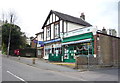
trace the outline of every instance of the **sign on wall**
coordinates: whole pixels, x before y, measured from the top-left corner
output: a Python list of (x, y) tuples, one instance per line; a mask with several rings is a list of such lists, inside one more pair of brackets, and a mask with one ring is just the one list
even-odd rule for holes
[(87, 28), (82, 28), (68, 32), (64, 34), (64, 38), (72, 36), (78, 35), (86, 33), (92, 32), (94, 36), (96, 34), (97, 28), (95, 27), (85, 27)]
[(62, 39), (54, 39), (56, 40), (45, 41), (44, 44), (46, 44), (56, 42), (60, 41)]

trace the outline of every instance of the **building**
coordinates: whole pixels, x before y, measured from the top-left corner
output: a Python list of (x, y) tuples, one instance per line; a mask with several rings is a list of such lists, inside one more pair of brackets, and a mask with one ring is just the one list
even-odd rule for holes
[(32, 39), (31, 40), (30, 44), (31, 48), (35, 48), (36, 50), (37, 46), (37, 38), (35, 37)]
[(75, 62), (76, 58), (76, 56), (89, 56), (87, 55), (93, 56), (95, 54), (94, 51), (95, 50), (94, 45), (94, 35), (96, 34), (97, 28), (93, 27), (85, 27), (87, 28), (82, 28), (75, 30), (69, 32), (65, 34), (64, 35), (62, 42), (63, 52), (63, 61), (66, 62)]
[(97, 59), (97, 63), (101, 65), (102, 65), (117, 66), (118, 66), (118, 65), (120, 62), (118, 59), (120, 58), (119, 53), (120, 55), (120, 50), (119, 52), (120, 48), (120, 38), (118, 37), (106, 34), (97, 32), (97, 33), (94, 38), (95, 38), (96, 47), (95, 45), (96, 49), (95, 52), (97, 56), (96, 59)]
[(118, 37), (120, 37), (120, 0), (118, 3)]
[(117, 33), (115, 29), (108, 29), (108, 34), (113, 36), (117, 36)]
[(49, 61), (53, 61), (72, 62), (76, 62), (78, 65), (78, 67), (82, 65), (101, 65), (114, 66), (118, 66), (119, 61), (118, 58), (120, 58), (119, 54), (120, 54), (119, 49), (120, 51), (120, 38), (115, 36), (116, 32), (113, 30), (109, 32), (111, 34), (107, 34), (107, 31), (104, 27), (101, 32), (99, 29), (98, 31), (97, 27), (94, 27), (90, 24), (85, 21), (85, 15), (82, 13), (83, 16), (79, 16), (84, 18), (78, 18), (65, 14), (55, 11), (51, 10), (42, 28), (43, 30), (44, 52), (44, 59), (48, 59)]
[(120, 59), (119, 61), (120, 55), (119, 57), (120, 51), (119, 52), (120, 48), (120, 38), (115, 36), (110, 35), (100, 32), (95, 32), (97, 33), (93, 35), (94, 37), (93, 36), (94, 41), (93, 44), (95, 44), (91, 47), (95, 48), (93, 50), (93, 55), (87, 55), (90, 57), (85, 56), (81, 56), (81, 54), (78, 58), (77, 56), (77, 62), (76, 60), (77, 66), (77, 68), (88, 68), (95, 67), (93, 68), (98, 67), (106, 67), (104, 66), (111, 67), (115, 67), (113, 66), (118, 67), (120, 66), (119, 63), (120, 65)]
[[(44, 38), (43, 36), (44, 44), (44, 59), (49, 59), (51, 61), (64, 61), (63, 58), (64, 57), (62, 45), (63, 41), (65, 44), (65, 40), (64, 42), (65, 39), (63, 40), (65, 34), (66, 34), (71, 31), (78, 29), (93, 26), (84, 20), (84, 18), (85, 20), (85, 16), (80, 16), (83, 17), (84, 17), (83, 19), (81, 18), (74, 17), (69, 15), (65, 14), (55, 11), (51, 10), (42, 28), (43, 30)], [(72, 59), (74, 58), (73, 56)], [(82, 15), (84, 15), (83, 13)]]
[(44, 56), (44, 49), (43, 36), (43, 32), (38, 32), (40, 33), (35, 34), (37, 38), (36, 37), (37, 41), (37, 57), (39, 58), (43, 58)]

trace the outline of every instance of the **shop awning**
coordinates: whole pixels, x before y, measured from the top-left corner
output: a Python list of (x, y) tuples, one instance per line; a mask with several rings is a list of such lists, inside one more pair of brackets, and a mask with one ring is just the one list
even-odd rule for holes
[(75, 41), (70, 42), (62, 43), (62, 45), (74, 44), (79, 43), (89, 42), (93, 39), (90, 38), (88, 39), (87, 39)]

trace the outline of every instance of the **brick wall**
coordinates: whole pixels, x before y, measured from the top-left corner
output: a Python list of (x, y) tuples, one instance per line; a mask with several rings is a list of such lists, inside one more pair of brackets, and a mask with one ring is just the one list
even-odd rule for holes
[(99, 35), (99, 40), (97, 41), (98, 43), (97, 47), (101, 48), (99, 49), (97, 54), (98, 58), (98, 64), (105, 65), (112, 65), (117, 66), (119, 61), (118, 58), (119, 54), (120, 56), (120, 50), (119, 52), (120, 46), (119, 41), (120, 43), (120, 38), (115, 37), (102, 34)]
[[(101, 66), (99, 67), (104, 66), (117, 66), (117, 68), (119, 63), (120, 65), (120, 38), (112, 36), (106, 35), (107, 34), (98, 33), (98, 34), (94, 36), (94, 52), (96, 55), (96, 57), (92, 57), (94, 56), (89, 57), (89, 65), (98, 65), (95, 67)], [(88, 64), (88, 57), (84, 56), (79, 56), (78, 58), (77, 56), (76, 62), (77, 68), (82, 68), (86, 66), (87, 68)]]

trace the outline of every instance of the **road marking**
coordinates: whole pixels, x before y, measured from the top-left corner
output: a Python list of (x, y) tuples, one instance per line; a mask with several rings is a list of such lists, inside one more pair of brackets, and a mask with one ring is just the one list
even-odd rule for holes
[[(69, 75), (64, 74), (58, 71), (50, 70), (43, 69), (36, 67), (32, 65), (27, 64), (23, 62), (19, 62), (17, 63), (28, 65), (26, 66), (32, 67), (37, 69), (42, 70), (50, 71), (52, 73), (56, 74), (56, 73), (62, 76), (64, 76), (78, 80), (83, 81), (88, 81), (78, 77), (76, 77)], [(28, 83), (27, 81), (26, 83)], [(24, 82), (25, 82), (25, 81), (24, 80)]]
[(9, 71), (6, 72), (8, 73), (22, 81), (26, 83), (27, 83), (25, 80), (12, 73)]

